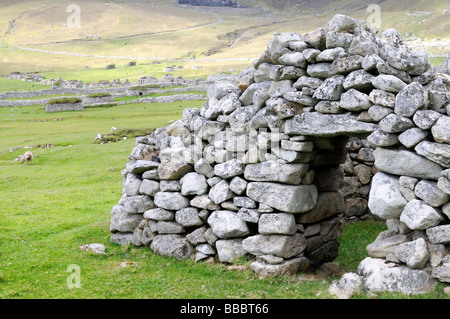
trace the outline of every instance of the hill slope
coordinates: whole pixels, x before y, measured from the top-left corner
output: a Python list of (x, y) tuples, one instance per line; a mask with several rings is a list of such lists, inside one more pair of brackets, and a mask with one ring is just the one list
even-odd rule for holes
[[(367, 6), (378, 2), (371, 0), (343, 0), (339, 1), (321, 0), (305, 0), (301, 2), (288, 0), (239, 0), (246, 8), (204, 7), (178, 4), (178, 0), (159, 1), (153, 0), (78, 1), (80, 22), (79, 28), (70, 28), (72, 12), (67, 10), (72, 1), (30, 0), (10, 1), (0, 0), (0, 53), (0, 74), (16, 71), (34, 71), (51, 70), (98, 65), (99, 61), (105, 61), (104, 64), (136, 58), (151, 60), (155, 58), (182, 59), (196, 58), (198, 63), (206, 63), (206, 59), (222, 63), (228, 59), (234, 59), (234, 66), (241, 67), (261, 54), (274, 32), (298, 32), (304, 34), (323, 24), (336, 13), (347, 14), (365, 21), (368, 17)], [(450, 13), (443, 15), (444, 9), (450, 9), (444, 2), (436, 0), (379, 0), (381, 23), (381, 29), (395, 27), (405, 36), (423, 38), (418, 47), (432, 54), (442, 54), (449, 51), (450, 31)], [(429, 44), (432, 38), (442, 38), (436, 43)], [(27, 48), (26, 52), (18, 48)], [(17, 55), (22, 56), (18, 62)]]

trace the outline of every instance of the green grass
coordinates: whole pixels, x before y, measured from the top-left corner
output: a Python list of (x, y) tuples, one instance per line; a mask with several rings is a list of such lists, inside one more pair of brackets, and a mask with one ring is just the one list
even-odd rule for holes
[(38, 83), (32, 82), (26, 82), (19, 80), (11, 80), (4, 77), (0, 77), (0, 93), (10, 92), (19, 91), (17, 92), (28, 91), (35, 91), (40, 90), (49, 89), (52, 87), (49, 85), (42, 85)]

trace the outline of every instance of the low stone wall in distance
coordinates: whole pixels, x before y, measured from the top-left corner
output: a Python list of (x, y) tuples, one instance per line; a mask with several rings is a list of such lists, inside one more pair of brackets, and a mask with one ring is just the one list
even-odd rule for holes
[(85, 108), (83, 108), (83, 104), (81, 102), (79, 103), (74, 103), (54, 104), (47, 104), (45, 107), (45, 112), (48, 113), (53, 112), (72, 111), (81, 111)]

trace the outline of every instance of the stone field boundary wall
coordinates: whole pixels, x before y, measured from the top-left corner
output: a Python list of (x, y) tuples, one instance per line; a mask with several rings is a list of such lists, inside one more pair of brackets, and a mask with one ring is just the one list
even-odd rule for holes
[(388, 229), (366, 248), (370, 256), (361, 262), (356, 276), (365, 289), (374, 292), (387, 290), (415, 294), (433, 290), (437, 281), (450, 282), (450, 202), (450, 77), (431, 66), (426, 53), (413, 51), (405, 45), (399, 32), (393, 29), (377, 32), (365, 22), (343, 15), (335, 15), (326, 25), (303, 36), (297, 33), (276, 34), (268, 44), (267, 49), (251, 67), (243, 71), (238, 82), (213, 83), (208, 90), (208, 101), (199, 109), (184, 109), (183, 118), (166, 127), (158, 129), (149, 136), (139, 138), (122, 173), (124, 184), (122, 197), (111, 211), (111, 242), (125, 245), (146, 246), (159, 255), (180, 258), (194, 258), (198, 261), (212, 259), (228, 264), (242, 256), (254, 258), (250, 268), (260, 277), (291, 274), (315, 268), (338, 257), (339, 242), (352, 191), (342, 191), (343, 180), (351, 186), (352, 169), (364, 189), (370, 214), (386, 220)]
[[(36, 100), (25, 100), (28, 98), (32, 98), (46, 95), (69, 94), (74, 94), (81, 97), (84, 105), (101, 104), (93, 98), (88, 98), (87, 95), (95, 93), (111, 93), (112, 98), (124, 96), (139, 96), (139, 91), (129, 90), (129, 87), (125, 87), (121, 88), (117, 87), (115, 88), (85, 89), (75, 88), (52, 89), (26, 92), (8, 92), (0, 94), (0, 107), (17, 107), (46, 104), (54, 98), (47, 98)], [(164, 103), (187, 100), (202, 100), (206, 98), (198, 94), (177, 94), (179, 95), (168, 96), (140, 98), (124, 103), (147, 103), (160, 102)], [(150, 88), (145, 91), (145, 94), (149, 94), (154, 93), (159, 94), (166, 93), (194, 91), (207, 91), (209, 86), (210, 85), (197, 85), (193, 86), (172, 88), (170, 89)], [(9, 98), (18, 98), (24, 100), (5, 100)], [(108, 100), (106, 97), (104, 100)]]
[(48, 113), (54, 112), (73, 111), (82, 111), (83, 109), (83, 105), (80, 101), (79, 103), (71, 103), (51, 104), (47, 104), (45, 107), (45, 112)]

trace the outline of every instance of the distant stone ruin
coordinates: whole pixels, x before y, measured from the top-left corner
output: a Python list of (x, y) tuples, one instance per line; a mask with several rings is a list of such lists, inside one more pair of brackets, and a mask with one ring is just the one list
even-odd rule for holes
[(366, 248), (369, 256), (361, 262), (356, 276), (366, 290), (376, 292), (388, 290), (412, 294), (433, 290), (437, 281), (450, 282), (450, 91), (450, 77), (431, 66), (426, 53), (413, 51), (404, 44), (401, 35), (394, 28), (380, 32), (370, 28), (367, 22), (336, 14), (326, 25), (303, 36), (297, 33), (276, 34), (254, 66), (242, 72), (238, 82), (217, 82), (208, 89), (208, 101), (200, 109), (185, 109), (182, 119), (145, 137), (138, 138), (123, 172), (124, 186), (121, 199), (111, 210), (111, 243), (150, 247), (155, 253), (180, 259), (193, 257), (198, 261), (211, 259), (228, 264), (242, 256), (254, 258), (251, 268), (258, 276), (273, 276), (311, 270), (337, 257), (340, 237), (349, 210), (369, 211), (373, 215), (386, 220), (388, 229)]

